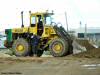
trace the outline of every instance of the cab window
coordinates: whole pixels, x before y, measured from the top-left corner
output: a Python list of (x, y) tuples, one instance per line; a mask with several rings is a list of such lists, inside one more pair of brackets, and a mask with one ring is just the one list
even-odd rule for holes
[(50, 25), (51, 23), (51, 18), (50, 17), (46, 17), (46, 23), (44, 24)]
[(37, 17), (33, 16), (31, 18), (31, 27), (34, 27), (36, 24), (36, 18)]
[(52, 21), (52, 16), (50, 15), (51, 16), (47, 15), (44, 15), (44, 23), (47, 25), (51, 25)]

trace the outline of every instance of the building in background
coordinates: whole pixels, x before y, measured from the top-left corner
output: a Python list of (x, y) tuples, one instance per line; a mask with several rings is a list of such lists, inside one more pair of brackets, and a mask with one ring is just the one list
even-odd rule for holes
[(75, 32), (76, 37), (81, 38), (85, 38), (86, 35), (86, 39), (91, 40), (89, 41), (95, 42), (99, 47), (100, 45), (100, 28), (87, 28), (86, 32), (85, 29), (86, 28), (79, 28), (74, 30)]
[[(87, 38), (94, 39), (100, 39), (100, 28), (87, 28), (86, 35)], [(78, 28), (80, 29), (76, 29), (75, 32), (76, 36), (79, 38), (84, 38), (85, 36), (85, 29), (83, 28)]]

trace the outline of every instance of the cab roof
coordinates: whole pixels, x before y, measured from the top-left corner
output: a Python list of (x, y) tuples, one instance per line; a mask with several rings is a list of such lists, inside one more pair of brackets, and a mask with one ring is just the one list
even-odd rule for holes
[(31, 16), (38, 15), (43, 15), (47, 16), (54, 15), (54, 13), (42, 12), (34, 12), (36, 13), (31, 13)]

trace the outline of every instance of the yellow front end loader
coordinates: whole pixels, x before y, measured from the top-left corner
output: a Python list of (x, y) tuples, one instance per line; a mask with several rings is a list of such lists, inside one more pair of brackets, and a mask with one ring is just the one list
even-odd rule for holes
[(7, 29), (6, 28), (5, 32), (7, 36), (7, 38), (5, 42), (5, 46), (8, 48), (12, 48), (13, 53), (17, 56), (26, 56), (34, 54), (32, 51), (32, 46), (30, 42), (32, 41), (31, 36), (35, 35), (36, 36), (40, 38), (39, 43), (37, 46), (38, 50), (37, 48), (37, 56), (41, 56), (42, 55), (44, 51), (48, 51), (49, 50), (51, 54), (55, 57), (60, 57), (65, 56), (69, 54), (72, 54), (73, 52), (72, 40), (70, 36), (65, 30), (62, 26), (58, 27), (57, 24), (51, 25), (53, 24), (52, 19), (52, 15), (54, 15), (53, 11), (52, 13), (46, 12), (37, 12), (33, 13), (29, 12), (30, 14), (30, 26), (28, 27), (24, 27), (23, 20), (23, 12), (21, 12), (22, 20), (22, 24), (21, 28)]

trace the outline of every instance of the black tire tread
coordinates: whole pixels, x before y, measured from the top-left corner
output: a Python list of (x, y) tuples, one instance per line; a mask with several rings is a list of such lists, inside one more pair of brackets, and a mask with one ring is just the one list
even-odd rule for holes
[[(50, 44), (49, 47), (51, 54), (55, 57), (61, 57), (66, 55), (68, 51), (68, 41), (67, 43), (64, 39), (60, 38), (57, 38), (59, 39), (53, 39)], [(61, 42), (63, 44), (64, 48), (64, 50), (60, 53), (55, 53), (52, 49), (52, 45), (56, 42), (58, 41)]]
[[(28, 42), (24, 39), (22, 38), (18, 38), (20, 39), (15, 40), (12, 46), (13, 51), (16, 56), (27, 56), (29, 53), (29, 46)], [(25, 51), (22, 53), (21, 53), (17, 51), (16, 52), (16, 48), (15, 50), (17, 44), (23, 44), (25, 47)]]

